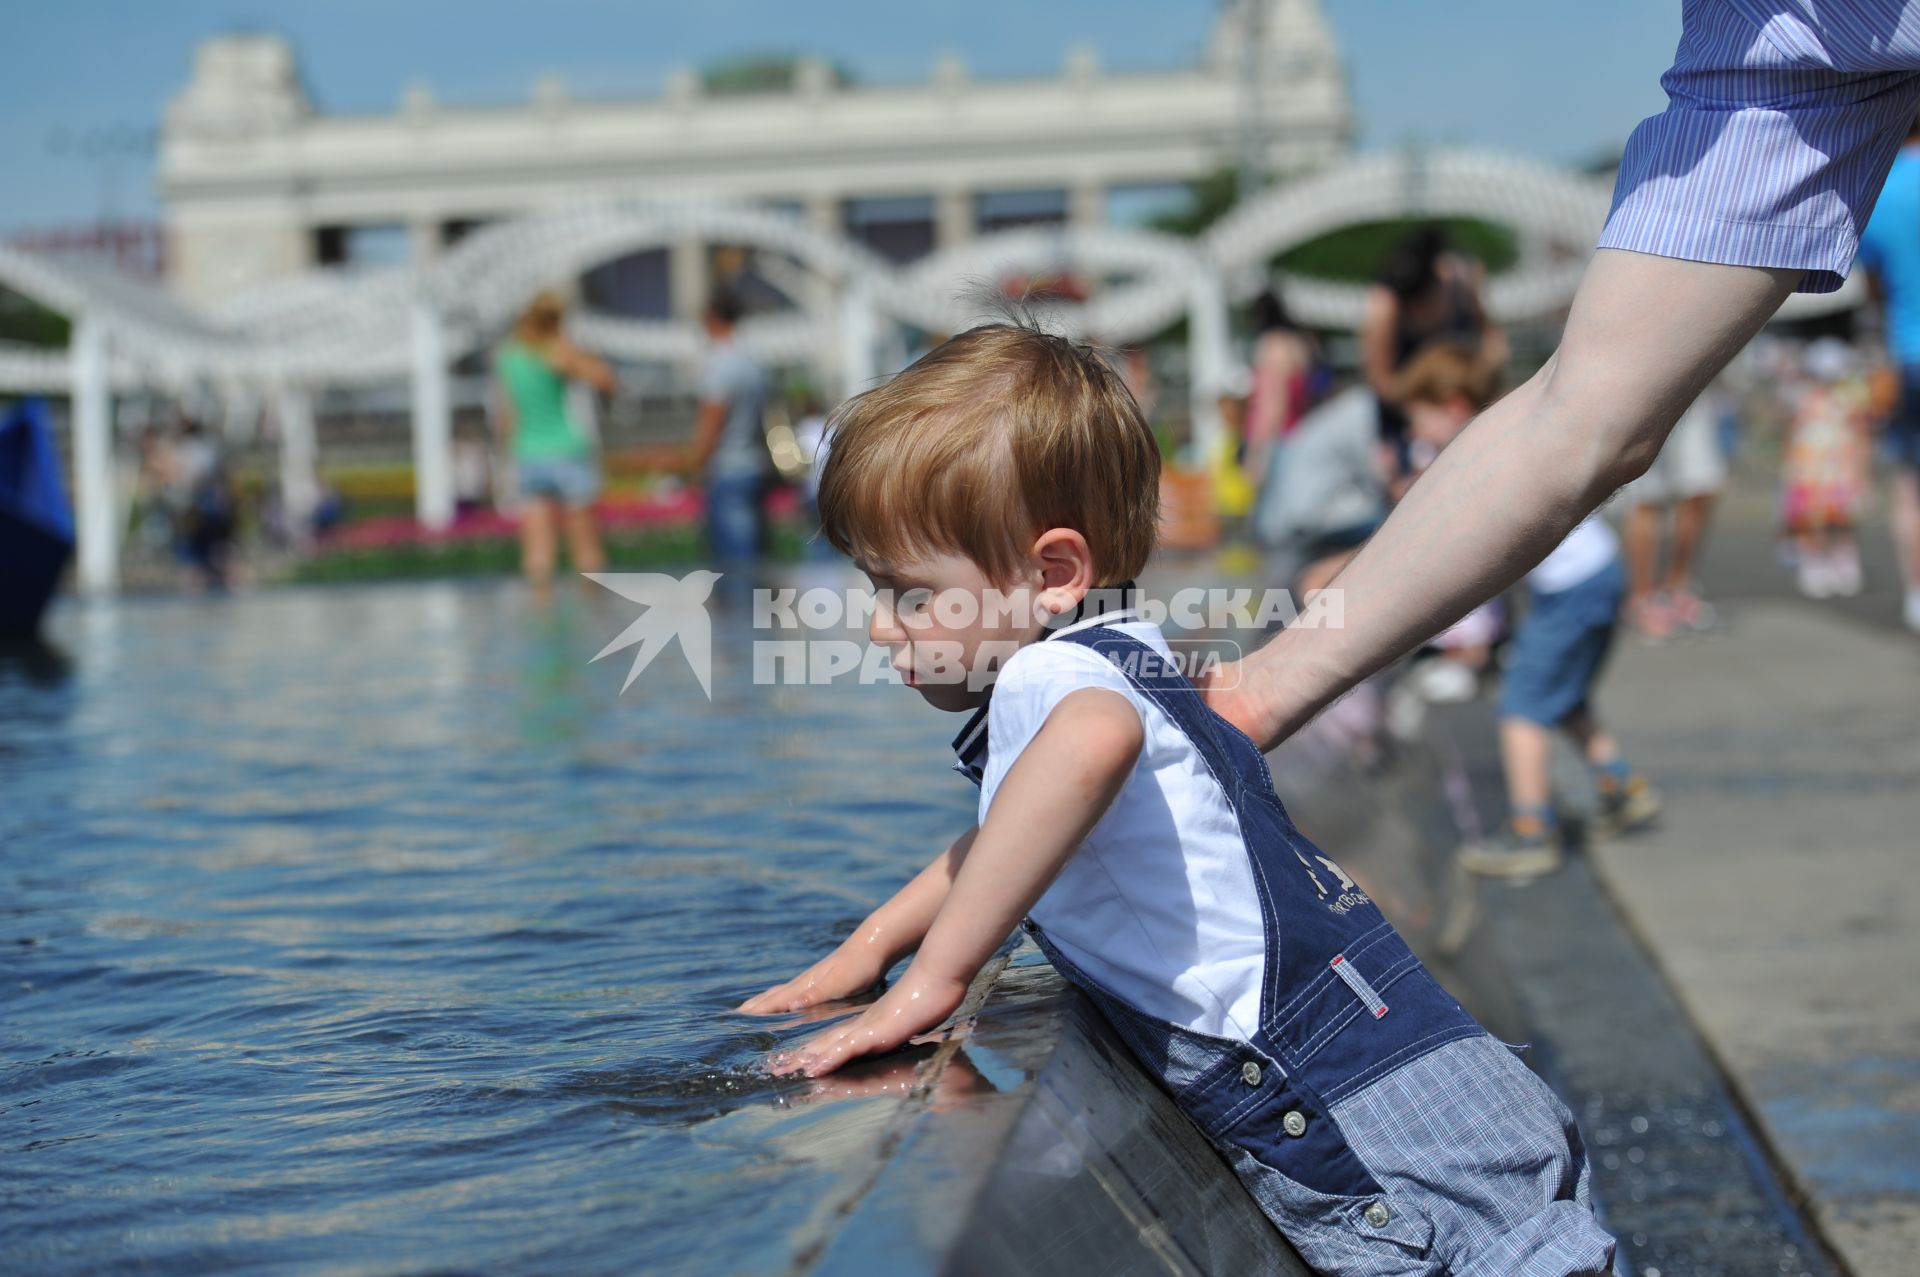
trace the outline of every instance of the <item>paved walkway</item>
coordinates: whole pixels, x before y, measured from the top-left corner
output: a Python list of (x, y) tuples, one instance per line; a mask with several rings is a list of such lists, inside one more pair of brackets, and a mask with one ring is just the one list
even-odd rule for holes
[(1910, 1277), (1920, 1254), (1920, 642), (1890, 631), (1870, 629), (1809, 603), (1748, 602), (1732, 610), (1727, 634), (1652, 650), (1625, 642), (1602, 688), (1601, 705), (1634, 759), (1668, 794), (1668, 815), (1658, 832), (1595, 849), (1595, 869), (1670, 981), (1829, 1242), (1856, 1277)]

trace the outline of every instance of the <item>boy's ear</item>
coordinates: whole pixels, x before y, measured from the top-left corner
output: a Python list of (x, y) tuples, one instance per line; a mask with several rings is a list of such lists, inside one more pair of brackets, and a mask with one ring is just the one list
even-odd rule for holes
[(1095, 583), (1092, 553), (1084, 536), (1074, 529), (1053, 528), (1042, 533), (1034, 542), (1031, 557), (1040, 578), (1039, 604), (1054, 613), (1065, 612), (1078, 605)]

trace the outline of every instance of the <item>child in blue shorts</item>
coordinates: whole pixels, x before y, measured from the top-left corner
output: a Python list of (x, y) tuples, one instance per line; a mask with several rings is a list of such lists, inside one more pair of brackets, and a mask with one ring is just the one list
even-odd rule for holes
[[(1495, 836), (1462, 846), (1458, 860), (1469, 871), (1490, 876), (1531, 877), (1557, 870), (1564, 859), (1550, 789), (1552, 732), (1566, 731), (1592, 769), (1597, 799), (1593, 830), (1604, 837), (1644, 827), (1659, 815), (1659, 796), (1646, 779), (1630, 770), (1615, 739), (1602, 725), (1593, 706), (1593, 691), (1610, 649), (1627, 587), (1617, 537), (1597, 514), (1580, 523), (1526, 578), (1528, 609), (1513, 638), (1504, 669), (1500, 706), (1500, 748), (1510, 811), (1506, 827)], [(1439, 450), (1494, 399), (1495, 377), (1469, 350), (1441, 342), (1424, 350), (1404, 371), (1400, 387), (1414, 440)]]
[(914, 959), (897, 981), (860, 1013), (770, 1060), (774, 1073), (826, 1074), (854, 1058), (899, 1047), (955, 1013), (972, 978), (1018, 925), (1096, 1005), (1137, 1060), (1217, 1149), (1271, 1220), (1315, 1270), (1333, 1275), (1606, 1273), (1615, 1247), (1588, 1207), (1588, 1161), (1571, 1117), (1549, 1090), (1433, 980), (1359, 885), (1298, 830), (1276, 795), (1260, 748), (1205, 705), (1157, 628), (1136, 609), (1133, 582), (1155, 544), (1159, 455), (1155, 439), (1119, 378), (1096, 352), (1021, 325), (992, 325), (965, 332), (836, 412), (818, 498), (823, 531), (877, 587), (870, 636), (930, 704), (970, 715), (955, 742), (961, 771), (980, 786), (979, 819), (825, 959), (743, 1004), (744, 1012), (782, 1013), (867, 991), (909, 952)]

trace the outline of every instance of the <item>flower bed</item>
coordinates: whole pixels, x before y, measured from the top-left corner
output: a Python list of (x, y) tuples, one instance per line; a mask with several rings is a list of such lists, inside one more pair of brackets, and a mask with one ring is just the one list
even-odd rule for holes
[[(336, 531), (290, 573), (293, 580), (304, 582), (350, 581), (405, 577), (512, 573), (519, 567), (518, 520), (504, 513), (488, 510), (462, 513), (448, 529), (431, 533), (410, 516), (388, 515), (359, 520)], [(611, 568), (699, 564), (707, 558), (702, 520), (703, 502), (697, 491), (682, 490), (666, 496), (604, 498), (596, 507)], [(768, 502), (773, 558), (799, 558), (812, 529), (794, 491), (776, 488)]]

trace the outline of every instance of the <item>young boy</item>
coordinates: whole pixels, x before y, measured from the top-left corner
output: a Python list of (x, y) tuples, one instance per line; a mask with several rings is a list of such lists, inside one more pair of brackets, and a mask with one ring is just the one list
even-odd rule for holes
[[(1551, 733), (1558, 728), (1573, 738), (1592, 770), (1598, 799), (1594, 830), (1605, 837), (1645, 826), (1659, 814), (1659, 796), (1643, 777), (1630, 771), (1613, 736), (1603, 728), (1592, 706), (1592, 693), (1610, 647), (1627, 585), (1616, 537), (1597, 514), (1580, 523), (1526, 578), (1529, 607), (1515, 634), (1505, 666), (1500, 704), (1500, 746), (1510, 811), (1508, 823), (1498, 835), (1463, 846), (1458, 860), (1470, 873), (1525, 878), (1555, 871), (1563, 862), (1550, 789)], [(1438, 453), (1495, 397), (1496, 374), (1470, 351), (1445, 343), (1428, 347), (1401, 375), (1413, 446)]]
[(1606, 1272), (1614, 1247), (1587, 1207), (1588, 1165), (1570, 1116), (1548, 1090), (1435, 983), (1362, 890), (1298, 831), (1279, 801), (1259, 748), (1203, 704), (1157, 629), (1132, 609), (1133, 582), (1154, 546), (1159, 460), (1154, 438), (1115, 373), (1089, 349), (1021, 326), (984, 326), (960, 335), (837, 412), (820, 497), (823, 531), (870, 575), (880, 596), (869, 631), (928, 702), (973, 714), (955, 742), (961, 770), (981, 786), (980, 820), (820, 964), (742, 1004), (746, 1012), (785, 1012), (865, 991), (907, 952), (916, 956), (897, 982), (860, 1014), (769, 1061), (775, 1073), (825, 1074), (858, 1056), (896, 1048), (954, 1013), (970, 980), (1017, 924), (1092, 999), (1139, 1061), (1224, 1156), (1269, 1217), (1313, 1267), (1327, 1274), (1564, 1274)]

